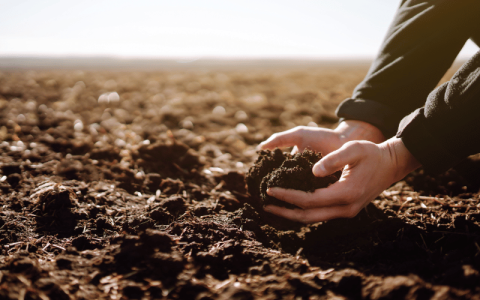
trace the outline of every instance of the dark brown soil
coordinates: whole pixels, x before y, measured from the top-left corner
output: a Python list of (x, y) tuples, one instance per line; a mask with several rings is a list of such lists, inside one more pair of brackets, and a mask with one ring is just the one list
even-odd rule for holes
[[(478, 299), (480, 295), (480, 200), (477, 159), (468, 160), (455, 169), (436, 177), (417, 171), (385, 191), (354, 219), (342, 219), (305, 226), (278, 218), (264, 212), (257, 198), (249, 195), (245, 188), (245, 174), (257, 158), (255, 147), (273, 133), (313, 122), (327, 128), (335, 125), (334, 108), (347, 97), (368, 70), (340, 67), (332, 68), (249, 70), (238, 71), (100, 72), (64, 71), (0, 71), (0, 299), (353, 299)], [(276, 151), (268, 155), (262, 154), (260, 160), (277, 168), (293, 158)], [(256, 185), (249, 184), (251, 194), (259, 195), (261, 180), (271, 171), (255, 167)], [(308, 165), (319, 158), (311, 155)], [(305, 160), (304, 169), (312, 173)]]
[(246, 179), (249, 194), (255, 198), (260, 199), (262, 206), (270, 204), (291, 208), (299, 208), (294, 205), (282, 201), (270, 196), (266, 193), (267, 189), (273, 187), (280, 187), (288, 189), (294, 189), (308, 192), (312, 192), (320, 188), (324, 188), (337, 181), (341, 175), (341, 171), (326, 177), (321, 178), (313, 176), (312, 169), (313, 165), (321, 159), (322, 155), (311, 150), (305, 149), (304, 152), (291, 155), (277, 148), (273, 151), (265, 150), (260, 151), (259, 156), (254, 165), (250, 169), (246, 175)]

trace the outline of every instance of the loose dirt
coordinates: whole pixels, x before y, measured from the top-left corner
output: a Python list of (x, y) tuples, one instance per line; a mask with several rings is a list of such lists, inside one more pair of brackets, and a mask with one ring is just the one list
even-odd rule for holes
[[(291, 157), (279, 151), (256, 153), (255, 147), (272, 134), (299, 125), (334, 127), (336, 120), (334, 110), (340, 101), (347, 98), (368, 69), (362, 68), (340, 66), (308, 69), (278, 68), (232, 71), (209, 70), (148, 72), (54, 71), (0, 71), (0, 299), (322, 299), (326, 298), (377, 299), (478, 299), (480, 295), (480, 219), (478, 161), (473, 158), (444, 174), (435, 177), (416, 171), (386, 190), (353, 219), (342, 219), (304, 226), (264, 213), (260, 200), (263, 189), (281, 183), (298, 185), (270, 171), (282, 167), (293, 173), (307, 170), (320, 157), (312, 153)], [(246, 175), (256, 160), (258, 165), (247, 174), (248, 192), (245, 185)], [(257, 168), (260, 162), (269, 168)]]
[(296, 206), (269, 196), (266, 192), (268, 188), (275, 187), (280, 187), (288, 189), (294, 189), (309, 192), (313, 192), (317, 189), (324, 188), (339, 180), (341, 175), (341, 171), (326, 177), (320, 178), (313, 175), (312, 171), (313, 165), (322, 158), (321, 154), (305, 148), (304, 152), (291, 155), (277, 148), (273, 151), (266, 150), (260, 151), (259, 156), (254, 165), (250, 169), (246, 175), (246, 182), (248, 186), (249, 195), (260, 200), (262, 206), (270, 204), (291, 208), (298, 208)]

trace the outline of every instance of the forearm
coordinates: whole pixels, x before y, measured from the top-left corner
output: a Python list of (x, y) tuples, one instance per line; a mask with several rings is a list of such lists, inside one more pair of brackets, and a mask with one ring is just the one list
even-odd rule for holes
[(433, 90), (450, 66), (468, 38), (473, 34), (473, 30), (478, 27), (475, 23), (480, 10), (480, 1), (472, 0), (453, 1), (449, 0), (439, 0), (418, 2), (404, 0), (395, 17), (377, 56), (363, 82), (358, 85), (351, 98), (344, 101), (337, 110), (337, 115), (341, 118), (365, 121), (379, 128), (387, 139), (395, 134), (399, 123), (403, 117), (419, 107), (423, 106), (428, 94)]

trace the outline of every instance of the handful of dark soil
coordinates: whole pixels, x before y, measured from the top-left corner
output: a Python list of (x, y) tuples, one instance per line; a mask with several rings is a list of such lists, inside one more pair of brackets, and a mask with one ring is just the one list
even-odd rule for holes
[(312, 166), (322, 158), (322, 154), (309, 150), (304, 150), (303, 153), (298, 153), (294, 155), (284, 153), (277, 147), (274, 151), (266, 150), (262, 150), (254, 165), (250, 169), (246, 176), (246, 180), (249, 194), (258, 199), (263, 206), (270, 204), (290, 208), (297, 208), (296, 206), (277, 199), (268, 195), (265, 191), (271, 187), (280, 187), (288, 189), (293, 189), (312, 192), (320, 188), (324, 188), (337, 181), (341, 175), (341, 170), (335, 173), (326, 177), (317, 177), (312, 174)]

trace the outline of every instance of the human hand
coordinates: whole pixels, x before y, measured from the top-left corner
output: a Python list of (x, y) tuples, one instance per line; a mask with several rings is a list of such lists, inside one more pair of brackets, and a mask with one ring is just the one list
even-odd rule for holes
[(347, 120), (340, 123), (336, 129), (317, 128), (313, 127), (299, 126), (283, 132), (273, 134), (270, 138), (258, 145), (260, 149), (273, 149), (277, 147), (281, 148), (295, 146), (293, 152), (302, 151), (307, 148), (321, 153), (325, 155), (338, 149), (347, 142), (355, 140), (365, 140), (377, 143), (382, 143), (385, 139), (380, 130), (371, 124), (361, 121), (351, 120)]
[(420, 166), (418, 162), (404, 145), (401, 139), (394, 137), (385, 142), (380, 144), (364, 141), (355, 141), (346, 143), (339, 149), (327, 155), (314, 165), (313, 170), (314, 176), (323, 177), (343, 169), (343, 173), (339, 181), (326, 188), (318, 189), (312, 193), (296, 190), (276, 188), (267, 189), (268, 194), (278, 199), (298, 206), (301, 209), (291, 209), (270, 205), (266, 206), (265, 210), (279, 216), (292, 220), (304, 223), (313, 223), (338, 218), (349, 218), (353, 217), (372, 200), (393, 183), (401, 179), (410, 172)]

